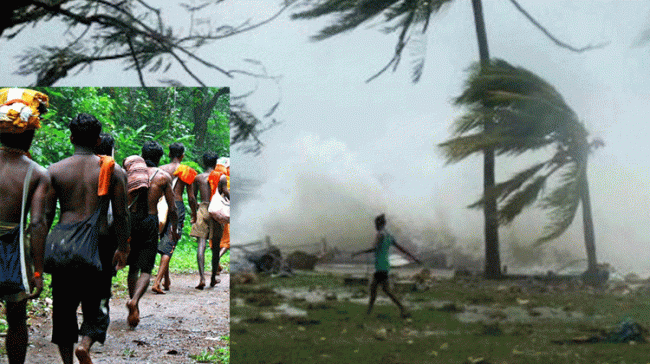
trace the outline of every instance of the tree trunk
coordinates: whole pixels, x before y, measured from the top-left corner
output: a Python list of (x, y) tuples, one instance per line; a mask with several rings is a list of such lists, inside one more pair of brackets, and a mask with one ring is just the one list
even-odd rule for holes
[[(498, 235), (498, 225), (496, 199), (493, 193), (489, 193), (495, 185), (494, 162), (494, 152), (492, 148), (486, 148), (484, 151), (484, 187), (485, 205), (484, 209), (485, 227), (485, 278), (494, 279), (501, 277), (501, 268)], [(472, 0), (481, 66), (486, 67), (489, 63), (489, 54), (481, 0)], [(493, 125), (493, 120), (486, 119), (484, 123), (484, 130), (488, 131), (492, 129)]]
[(597, 264), (594, 229), (593, 222), (590, 200), (589, 190), (586, 172), (586, 167), (585, 167), (581, 181), (580, 189), (582, 209), (585, 245), (587, 255), (588, 267), (586, 275), (597, 280), (600, 273), (598, 271)]
[(205, 146), (205, 139), (208, 126), (208, 121), (217, 102), (220, 96), (228, 93), (229, 89), (224, 87), (219, 89), (212, 97), (208, 98), (209, 94), (208, 89), (203, 88), (196, 92), (202, 92), (201, 102), (197, 105), (194, 106), (193, 112), (194, 126), (192, 132), (195, 136), (195, 146), (196, 150), (203, 150)]

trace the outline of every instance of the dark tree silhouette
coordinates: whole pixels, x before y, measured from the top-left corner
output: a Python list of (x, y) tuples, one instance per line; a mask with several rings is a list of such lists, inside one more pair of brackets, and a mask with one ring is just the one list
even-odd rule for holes
[[(248, 20), (236, 25), (224, 24), (213, 24), (213, 19), (203, 18), (198, 14), (213, 14), (215, 8), (226, 0), (203, 0), (189, 4), (181, 4), (189, 14), (189, 25), (184, 32), (174, 28), (165, 22), (160, 8), (153, 7), (145, 0), (28, 0), (8, 3), (0, 16), (0, 37), (6, 42), (10, 42), (16, 35), (39, 22), (56, 21), (62, 22), (67, 28), (67, 33), (75, 36), (62, 46), (43, 45), (27, 49), (20, 57), (20, 67), (16, 73), (23, 75), (36, 75), (36, 81), (33, 86), (50, 86), (69, 75), (87, 70), (93, 65), (107, 61), (122, 60), (126, 70), (137, 71), (139, 85), (145, 87), (145, 72), (161, 77), (158, 82), (176, 87), (182, 84), (179, 80), (161, 78), (174, 65), (180, 66), (192, 83), (205, 87), (206, 81), (213, 82), (217, 75), (229, 81), (237, 76), (272, 79), (269, 75), (245, 69), (229, 69), (197, 53), (200, 48), (240, 34), (254, 30), (278, 17), (289, 7), (290, 2), (280, 6), (274, 15), (257, 23), (252, 23)], [(275, 122), (269, 116), (259, 119), (247, 111), (244, 101), (233, 103), (232, 113), (238, 116), (231, 126), (237, 134), (240, 128), (246, 131), (239, 134), (245, 137), (237, 139), (237, 143), (253, 143), (248, 149), (255, 150), (261, 147), (259, 140), (252, 137)], [(208, 69), (210, 74), (197, 71), (198, 66)]]

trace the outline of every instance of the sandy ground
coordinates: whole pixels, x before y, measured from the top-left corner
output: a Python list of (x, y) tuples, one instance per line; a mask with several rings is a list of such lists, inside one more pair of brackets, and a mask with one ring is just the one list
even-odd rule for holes
[[(105, 345), (95, 344), (90, 352), (94, 363), (196, 363), (189, 357), (209, 349), (226, 346), (228, 343), (220, 338), (229, 335), (230, 315), (229, 301), (230, 297), (230, 279), (228, 274), (221, 274), (221, 283), (214, 287), (201, 291), (194, 289), (198, 279), (196, 274), (180, 275), (172, 274), (172, 288), (164, 295), (157, 295), (149, 290), (140, 302), (141, 322), (135, 330), (129, 329), (126, 322), (127, 310), (125, 306), (126, 298), (112, 298), (110, 305), (111, 322)], [(56, 345), (51, 343), (51, 317), (30, 318), (30, 346), (27, 353), (27, 363), (61, 363)], [(7, 357), (2, 356), (0, 363), (7, 363)]]

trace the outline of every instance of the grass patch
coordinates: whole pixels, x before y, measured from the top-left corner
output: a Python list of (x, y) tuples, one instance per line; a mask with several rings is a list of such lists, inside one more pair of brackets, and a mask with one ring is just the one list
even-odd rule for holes
[[(400, 298), (411, 308), (412, 318), (405, 320), (400, 318), (398, 309), (392, 304), (377, 304), (371, 316), (365, 315), (366, 305), (343, 300), (317, 303), (285, 299), (291, 306), (307, 311), (307, 317), (261, 316), (265, 312), (273, 312), (275, 307), (246, 304), (231, 306), (231, 316), (239, 319), (231, 323), (231, 330), (234, 362), (275, 363), (303, 362), (316, 363), (352, 363), (379, 362), (383, 364), (412, 363), (464, 363), (479, 362), (478, 357), (489, 363), (647, 363), (648, 344), (610, 344), (606, 343), (562, 345), (553, 342), (593, 335), (613, 327), (625, 317), (629, 317), (645, 327), (650, 327), (650, 294), (641, 292), (621, 296), (601, 291), (547, 287), (543, 289), (524, 285), (510, 289), (513, 282), (472, 282), (451, 280), (437, 282), (429, 291), (409, 293)], [(259, 285), (251, 286), (242, 285), (231, 291), (232, 297), (244, 299), (277, 288), (307, 289), (311, 287), (354, 291), (360, 287), (343, 287), (341, 277), (299, 273), (292, 279), (279, 279), (260, 277)], [(526, 312), (546, 308), (575, 314), (566, 319), (552, 318), (540, 319), (538, 314), (529, 315), (526, 322), (510, 321), (508, 307), (519, 307), (524, 300)], [(483, 322), (465, 322), (458, 320), (467, 304), (492, 309)], [(454, 302), (433, 310), (431, 301)]]
[(230, 352), (229, 347), (222, 347), (212, 350), (203, 350), (200, 354), (194, 355), (189, 356), (198, 363), (212, 363), (229, 364), (230, 356)]

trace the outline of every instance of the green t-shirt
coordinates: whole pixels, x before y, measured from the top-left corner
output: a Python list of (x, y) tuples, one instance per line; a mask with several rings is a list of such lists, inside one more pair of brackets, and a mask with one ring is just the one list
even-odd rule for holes
[(393, 241), (391, 236), (384, 230), (379, 232), (383, 236), (375, 251), (375, 271), (384, 271), (388, 272), (390, 267), (388, 257), (389, 253), (389, 249)]

